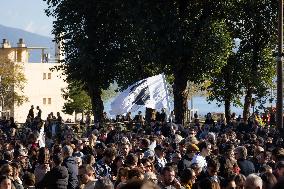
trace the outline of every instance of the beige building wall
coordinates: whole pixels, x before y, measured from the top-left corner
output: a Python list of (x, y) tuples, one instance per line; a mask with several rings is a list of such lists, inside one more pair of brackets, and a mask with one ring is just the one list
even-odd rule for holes
[(23, 63), (23, 71), (27, 80), (24, 90), (24, 95), (28, 97), (28, 101), (19, 107), (15, 106), (14, 114), (15, 120), (21, 123), (25, 122), (29, 110), (32, 104), (35, 107), (34, 112), (36, 117), (37, 113), (36, 106), (39, 106), (42, 111), (42, 119), (45, 119), (50, 112), (53, 112), (56, 116), (56, 112), (60, 112), (64, 120), (72, 116), (64, 115), (61, 111), (65, 101), (62, 97), (62, 89), (67, 87), (67, 83), (62, 80), (64, 79), (60, 77), (60, 72), (51, 72), (50, 69), (54, 67), (58, 63)]
[[(59, 111), (64, 121), (68, 118), (72, 119), (74, 116), (63, 114), (62, 109), (65, 101), (62, 97), (62, 89), (66, 88), (68, 84), (64, 81), (64, 77), (61, 75), (62, 71), (56, 72), (58, 71), (53, 72), (49, 69), (60, 64), (56, 62), (50, 63), (29, 63), (28, 61), (30, 48), (25, 46), (23, 39), (20, 39), (16, 47), (11, 47), (8, 41), (4, 39), (1, 45), (0, 50), (0, 56), (8, 57), (12, 62), (22, 65), (24, 74), (26, 79), (26, 82), (24, 90), (21, 94), (25, 95), (29, 100), (20, 106), (14, 105), (14, 109), (10, 113), (15, 119), (18, 123), (24, 123), (27, 117), (31, 105), (34, 105), (34, 111), (35, 117), (37, 114), (36, 106), (39, 106), (42, 111), (42, 115), (41, 118), (45, 120), (50, 112), (53, 112), (55, 116)], [(44, 51), (43, 48), (36, 48), (36, 49)]]

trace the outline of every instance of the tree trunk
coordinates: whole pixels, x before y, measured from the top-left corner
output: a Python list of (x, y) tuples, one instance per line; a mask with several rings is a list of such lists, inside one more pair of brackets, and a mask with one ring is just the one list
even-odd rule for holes
[(252, 89), (248, 89), (246, 93), (245, 99), (244, 103), (243, 116), (244, 121), (247, 121), (250, 113), (249, 109), (251, 104), (252, 94)]
[(231, 102), (230, 98), (226, 98), (225, 101), (225, 114), (226, 122), (228, 123), (230, 121), (231, 115)]
[(174, 99), (174, 106), (175, 120), (177, 124), (184, 124), (184, 120), (186, 116), (186, 111), (188, 107), (187, 98), (187, 93), (186, 89), (187, 85), (187, 80), (184, 74), (180, 71), (181, 72), (175, 72), (174, 75), (174, 83), (173, 87)]
[(94, 115), (94, 122), (100, 123), (101, 122), (103, 118), (103, 114), (104, 108), (103, 101), (101, 96), (102, 92), (100, 88), (92, 86), (94, 87), (89, 87), (89, 92), (91, 99), (93, 115)]

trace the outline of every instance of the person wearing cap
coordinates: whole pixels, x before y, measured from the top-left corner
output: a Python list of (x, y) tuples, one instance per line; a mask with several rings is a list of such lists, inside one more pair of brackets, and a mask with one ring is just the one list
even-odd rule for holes
[(166, 153), (165, 155), (165, 150), (167, 150), (160, 145), (159, 145), (155, 147), (155, 167), (158, 172), (161, 172), (163, 168), (164, 168), (167, 163), (167, 161), (165, 157)]
[(190, 144), (187, 146), (186, 153), (182, 158), (180, 162), (179, 160), (178, 167), (178, 173), (181, 174), (183, 170), (190, 168), (192, 159), (193, 159), (194, 155), (198, 152), (199, 152), (199, 147), (194, 144)]

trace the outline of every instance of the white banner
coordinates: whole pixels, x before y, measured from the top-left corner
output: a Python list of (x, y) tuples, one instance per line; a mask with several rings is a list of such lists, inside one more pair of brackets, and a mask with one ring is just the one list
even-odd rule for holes
[(123, 114), (129, 112), (134, 112), (143, 106), (149, 108), (156, 109), (169, 108), (168, 91), (164, 75), (160, 74), (158, 75), (141, 80), (135, 83), (119, 94), (111, 104), (111, 109), (110, 114), (115, 115)]

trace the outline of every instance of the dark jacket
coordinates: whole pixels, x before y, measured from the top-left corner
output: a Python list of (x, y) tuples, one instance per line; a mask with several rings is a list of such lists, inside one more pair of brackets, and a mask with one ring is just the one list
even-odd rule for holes
[(237, 162), (240, 169), (240, 173), (246, 176), (248, 176), (250, 174), (255, 173), (255, 169), (254, 165), (251, 161), (244, 159), (239, 159)]
[(66, 167), (67, 168), (69, 177), (68, 182), (68, 189), (74, 189), (78, 188), (78, 184), (79, 186), (77, 175), (78, 177), (78, 166), (74, 157), (70, 156), (70, 157), (65, 158), (62, 165)]
[(48, 172), (46, 174), (42, 180), (37, 184), (36, 188), (58, 189), (67, 189), (68, 183), (68, 172), (66, 167), (62, 166), (56, 166)]

